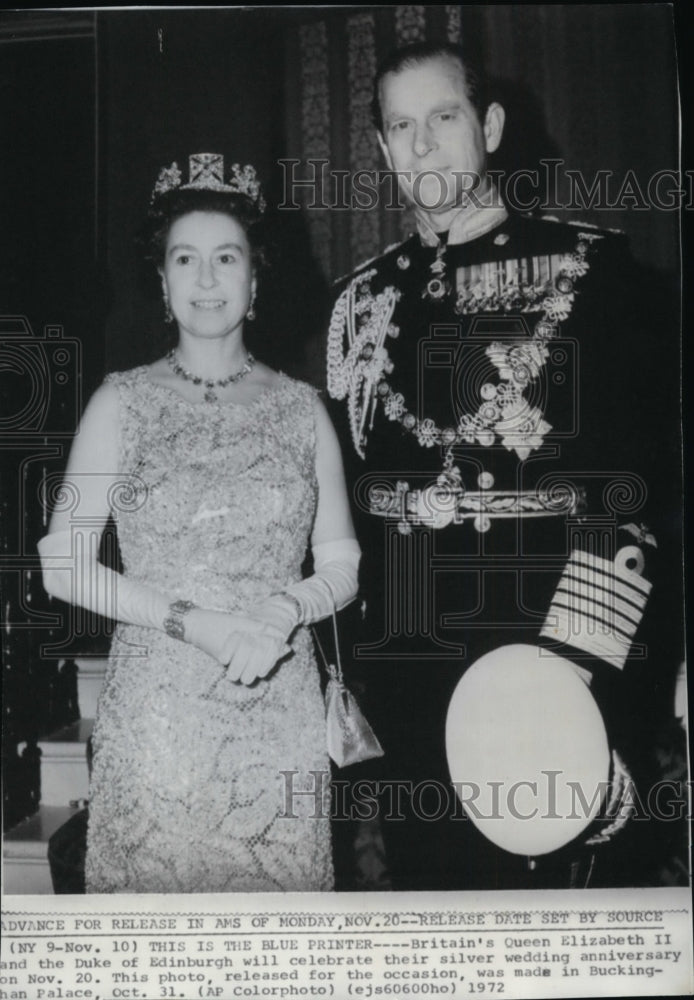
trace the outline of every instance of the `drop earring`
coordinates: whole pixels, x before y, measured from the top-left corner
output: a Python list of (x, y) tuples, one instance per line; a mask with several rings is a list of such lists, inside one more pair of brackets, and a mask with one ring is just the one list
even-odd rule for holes
[(165, 289), (163, 293), (164, 315), (164, 320), (166, 324), (172, 323), (174, 318), (170, 308), (169, 299)]
[(256, 316), (254, 305), (254, 300), (252, 300), (246, 314), (247, 320), (251, 321), (255, 320)]

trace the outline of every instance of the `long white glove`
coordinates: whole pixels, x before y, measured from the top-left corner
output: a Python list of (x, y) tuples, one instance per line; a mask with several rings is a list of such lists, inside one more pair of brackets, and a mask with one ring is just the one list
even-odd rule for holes
[(147, 585), (136, 582), (104, 566), (96, 559), (99, 539), (95, 531), (72, 529), (53, 532), (43, 537), (37, 545), (41, 561), (44, 587), (49, 594), (65, 602), (80, 606), (105, 617), (123, 622), (162, 630), (172, 599)]
[(354, 537), (316, 544), (312, 550), (314, 562), (314, 575), (287, 587), (283, 593), (271, 596), (247, 610), (250, 616), (279, 630), (288, 638), (299, 624), (311, 624), (330, 616), (334, 610), (339, 611), (355, 598), (358, 588), (358, 570), (361, 554), (360, 548)]
[(358, 569), (361, 552), (356, 540), (348, 538), (313, 546), (314, 575), (288, 587), (284, 593), (271, 596), (247, 609), (245, 616), (239, 616), (237, 628), (218, 638), (218, 628), (234, 617), (200, 609), (192, 610), (185, 620), (186, 638), (228, 665), (227, 677), (250, 686), (256, 679), (266, 677), (291, 651), (289, 638), (299, 624), (309, 624), (331, 615), (334, 608), (339, 611), (356, 596), (358, 585)]
[[(99, 537), (95, 532), (72, 529), (50, 533), (39, 541), (38, 546), (42, 567), (44, 588), (52, 596), (117, 621), (164, 631), (164, 622), (169, 616), (172, 597), (105, 567), (97, 559)], [(269, 657), (273, 659), (265, 674), (281, 656), (291, 652), (281, 633), (268, 624), (250, 619), (246, 616), (194, 608), (183, 619), (185, 640), (225, 665), (232, 659), (240, 633), (244, 633), (260, 651), (260, 669)], [(234, 680), (241, 680), (240, 660), (229, 673)]]

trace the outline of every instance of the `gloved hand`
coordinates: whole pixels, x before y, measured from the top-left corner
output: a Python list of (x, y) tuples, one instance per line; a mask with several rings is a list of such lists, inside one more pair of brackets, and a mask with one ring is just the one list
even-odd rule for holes
[(353, 537), (317, 544), (312, 548), (315, 573), (307, 579), (288, 585), (283, 593), (272, 595), (248, 609), (248, 614), (253, 618), (280, 631), (287, 640), (298, 624), (311, 624), (329, 616), (335, 611), (340, 610), (356, 596), (358, 588), (358, 569), (361, 552), (358, 544)]
[[(344, 606), (357, 595), (360, 547), (353, 537), (317, 544), (312, 549), (315, 571), (312, 576), (287, 587), (283, 593), (271, 595), (247, 609), (249, 618), (257, 624), (259, 630), (252, 637), (249, 630), (239, 636), (233, 645), (225, 647), (225, 652), (233, 651), (228, 673), (248, 684), (248, 677), (266, 676), (277, 661), (289, 651), (288, 643), (293, 632), (302, 624), (308, 625), (327, 617)], [(281, 637), (283, 644), (281, 651), (271, 645), (261, 650), (260, 636), (265, 639)]]
[(295, 630), (303, 620), (303, 613), (302, 608), (297, 599), (293, 599), (283, 592), (269, 596), (250, 608), (248, 613), (252, 620), (281, 634), (287, 642)]
[(227, 667), (227, 674), (231, 680), (249, 684), (261, 677), (265, 677), (279, 660), (291, 653), (291, 649), (282, 630), (277, 628), (273, 624), (241, 615), (198, 608), (194, 608), (183, 617), (185, 641), (194, 645)]

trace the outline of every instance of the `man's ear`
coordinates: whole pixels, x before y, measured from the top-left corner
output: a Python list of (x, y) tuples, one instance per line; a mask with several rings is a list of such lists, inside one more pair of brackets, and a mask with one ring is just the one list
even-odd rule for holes
[(492, 153), (496, 151), (500, 144), (503, 132), (505, 121), (505, 112), (503, 108), (500, 104), (493, 102), (488, 108), (485, 117), (483, 129), (485, 140), (485, 145), (487, 153)]
[(377, 132), (377, 137), (379, 145), (389, 170), (393, 170), (393, 166), (391, 157), (387, 146), (380, 131)]

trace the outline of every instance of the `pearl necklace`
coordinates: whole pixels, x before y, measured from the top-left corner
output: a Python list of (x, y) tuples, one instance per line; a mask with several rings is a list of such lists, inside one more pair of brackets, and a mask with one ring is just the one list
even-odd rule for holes
[(238, 371), (218, 380), (206, 379), (191, 372), (183, 367), (177, 357), (176, 350), (172, 349), (167, 355), (167, 360), (174, 374), (196, 385), (205, 385), (205, 391), (204, 398), (206, 402), (217, 402), (218, 398), (214, 390), (218, 388), (222, 388), (239, 381), (251, 372), (255, 364), (255, 358), (250, 351), (242, 368)]

